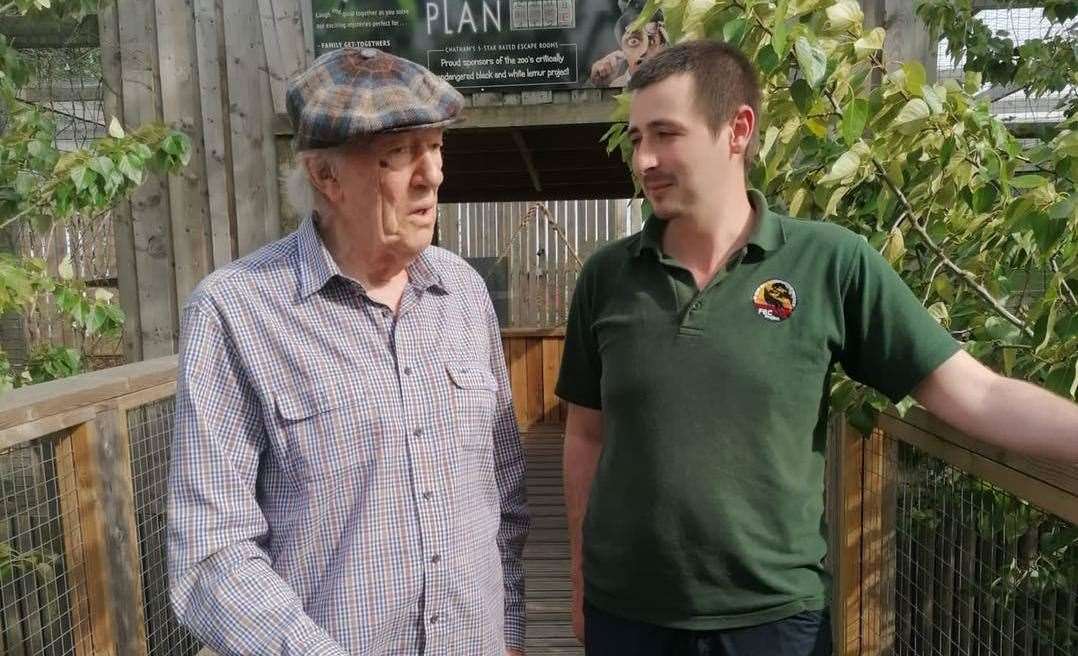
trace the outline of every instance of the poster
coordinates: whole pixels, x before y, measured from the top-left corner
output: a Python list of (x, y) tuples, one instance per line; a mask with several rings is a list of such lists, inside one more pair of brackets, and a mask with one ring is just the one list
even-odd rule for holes
[(317, 55), (341, 47), (374, 47), (416, 61), (461, 89), (552, 89), (622, 87), (638, 64), (667, 45), (661, 14), (641, 29), (630, 31), (644, 4), (642, 0), (311, 0), (314, 20), (314, 47)]

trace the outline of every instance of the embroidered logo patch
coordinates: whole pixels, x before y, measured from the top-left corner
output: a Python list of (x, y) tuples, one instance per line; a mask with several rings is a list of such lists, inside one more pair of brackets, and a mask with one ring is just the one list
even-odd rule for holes
[(754, 307), (759, 315), (771, 321), (784, 321), (791, 316), (797, 304), (796, 292), (791, 284), (783, 280), (773, 279), (760, 285), (755, 292), (753, 299)]

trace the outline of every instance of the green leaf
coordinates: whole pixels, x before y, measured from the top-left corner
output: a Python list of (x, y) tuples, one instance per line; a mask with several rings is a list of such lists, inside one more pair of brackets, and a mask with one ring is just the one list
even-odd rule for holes
[(70, 169), (69, 176), (74, 183), (77, 191), (81, 192), (88, 188), (92, 183), (93, 177), (93, 173), (89, 171), (86, 167), (80, 166)]
[(930, 113), (929, 107), (923, 99), (919, 98), (913, 98), (905, 104), (893, 122), (894, 127), (903, 134), (911, 134), (920, 129), (924, 121), (929, 117)]
[(903, 63), (902, 68), (905, 73), (905, 87), (908, 92), (913, 95), (918, 96), (922, 95), (923, 90), (926, 80), (926, 72), (924, 66), (918, 61), (912, 60)]
[(972, 193), (972, 209), (979, 213), (986, 212), (993, 207), (998, 197), (998, 190), (994, 184), (986, 184)]
[(943, 302), (936, 302), (927, 308), (928, 313), (940, 324), (946, 328), (949, 328), (950, 324), (950, 315), (947, 305)]
[(737, 18), (724, 24), (722, 30), (723, 38), (724, 42), (736, 45), (740, 43), (745, 34), (748, 23), (745, 18)]
[(102, 156), (98, 156), (89, 161), (89, 168), (100, 175), (102, 178), (107, 179), (112, 171), (114, 170), (114, 164), (110, 158)]
[(826, 8), (825, 11), (830, 29), (834, 31), (842, 31), (862, 24), (864, 17), (863, 11), (856, 0), (841, 0)]
[(946, 98), (946, 91), (944, 87), (940, 86), (922, 86), (922, 95), (931, 112), (936, 115), (944, 112), (944, 105)]
[(785, 58), (789, 51), (789, 43), (787, 38), (788, 30), (786, 22), (789, 0), (779, 0), (776, 5), (776, 8), (773, 20), (775, 26), (772, 32), (772, 37), (771, 44), (774, 51), (780, 58)]
[(1046, 180), (1042, 176), (1031, 174), (1021, 175), (1011, 179), (1010, 184), (1013, 187), (1020, 189), (1032, 189), (1040, 187), (1046, 183)]
[(883, 48), (885, 40), (885, 30), (881, 27), (876, 27), (867, 34), (858, 39), (854, 44), (855, 53), (858, 59), (862, 59), (870, 54)]
[(882, 253), (886, 260), (893, 265), (899, 262), (905, 254), (906, 250), (904, 236), (900, 229), (896, 228), (891, 230), (884, 242)]
[(839, 181), (844, 181), (852, 177), (859, 169), (861, 162), (860, 156), (855, 151), (851, 150), (845, 152), (837, 159), (828, 173), (819, 180), (819, 184), (823, 185)]
[(108, 134), (112, 137), (117, 139), (121, 139), (125, 137), (125, 132), (117, 117), (113, 116), (110, 122), (108, 130)]
[(989, 316), (985, 322), (985, 329), (990, 338), (996, 341), (1009, 344), (1017, 343), (1021, 336), (1021, 330), (1016, 326), (1003, 318), (996, 316)]
[(827, 61), (825, 53), (816, 45), (811, 42), (806, 37), (802, 36), (797, 39), (794, 45), (795, 56), (802, 73), (804, 77), (813, 88), (818, 87), (825, 77), (827, 68)]
[(809, 83), (804, 78), (799, 78), (793, 82), (790, 88), (791, 97), (801, 114), (807, 116), (811, 111), (816, 99), (815, 93)]
[(863, 133), (869, 118), (869, 102), (865, 99), (857, 98), (850, 103), (844, 108), (841, 126), (841, 131), (844, 141), (847, 145), (852, 147), (860, 138)]

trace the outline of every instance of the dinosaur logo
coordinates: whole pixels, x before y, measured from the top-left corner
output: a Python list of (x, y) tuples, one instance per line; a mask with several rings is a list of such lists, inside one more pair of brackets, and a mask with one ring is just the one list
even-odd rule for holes
[(773, 279), (760, 285), (756, 290), (753, 297), (754, 306), (758, 314), (766, 319), (777, 322), (786, 320), (792, 315), (797, 304), (796, 292), (791, 284), (783, 280)]

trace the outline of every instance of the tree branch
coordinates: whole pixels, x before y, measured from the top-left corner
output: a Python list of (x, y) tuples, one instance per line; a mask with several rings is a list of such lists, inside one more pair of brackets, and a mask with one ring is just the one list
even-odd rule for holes
[(879, 175), (884, 182), (898, 198), (903, 205), (904, 213), (909, 215), (911, 226), (919, 233), (926, 244), (936, 255), (940, 259), (940, 263), (958, 276), (985, 301), (994, 308), (997, 313), (1011, 323), (1022, 330), (1028, 337), (1034, 337), (1033, 331), (1018, 317), (1011, 312), (980, 283), (974, 274), (960, 267), (950, 259), (940, 246), (936, 244), (927, 231), (916, 219), (916, 214), (911, 204), (900, 189), (891, 181), (882, 165), (877, 159), (873, 158), (873, 163)]

